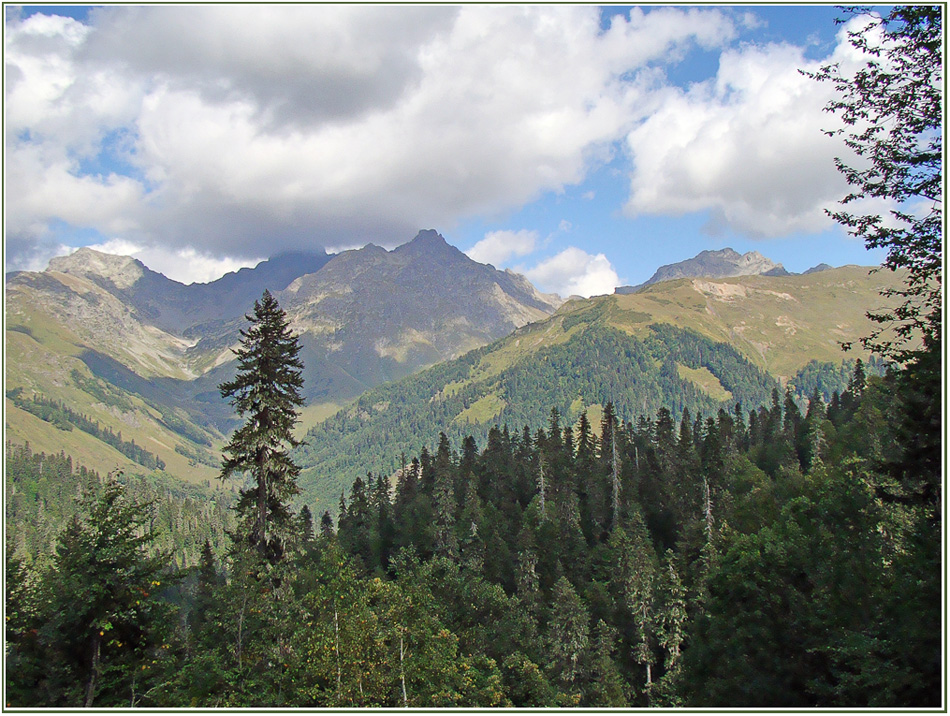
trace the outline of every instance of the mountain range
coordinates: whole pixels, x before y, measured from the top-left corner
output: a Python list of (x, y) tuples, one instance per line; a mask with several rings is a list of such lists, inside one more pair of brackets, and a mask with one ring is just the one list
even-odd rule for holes
[[(898, 284), (895, 275), (852, 266), (793, 275), (755, 252), (741, 256), (728, 248), (660, 269), (645, 285), (613, 295), (567, 301), (537, 291), (523, 276), (474, 262), (430, 229), (392, 251), (372, 244), (331, 256), (323, 252), (286, 254), (206, 284), (183, 285), (150, 270), (137, 260), (83, 249), (51, 261), (48, 270), (6, 275), (6, 438), (49, 452), (63, 451), (94, 469), (139, 472), (161, 465), (167, 475), (211, 486), (218, 472), (220, 446), (237, 422), (216, 388), (236, 370), (232, 353), (254, 301), (266, 287), (279, 299), (301, 341), (306, 401), (300, 428), (310, 445), (300, 451), (304, 496), (319, 510), (332, 505), (353, 475), (395, 467), (400, 451), (413, 452), (441, 431), (484, 433), (495, 421), (537, 427), (552, 405), (571, 417), (613, 399), (631, 417), (660, 407), (708, 411), (736, 400), (759, 402), (813, 361), (841, 364), (841, 341), (852, 341), (869, 331), (865, 312), (880, 305), (879, 289)], [(723, 270), (746, 273), (722, 278)]]
[(46, 271), (9, 273), (6, 282), (7, 391), (21, 389), (20, 406), (7, 399), (7, 435), (20, 441), (31, 440), (37, 449), (73, 448), (100, 465), (112, 458), (111, 452), (79, 435), (62, 435), (24, 408), (29, 395), (60, 402), (162, 455), (166, 465), (185, 472), (194, 467), (207, 478), (217, 459), (207, 450), (234, 426), (231, 410), (220, 398), (216, 387), (234, 374), (233, 353), (254, 302), (267, 287), (278, 299), (299, 335), (305, 364), (305, 421), (333, 410), (371, 386), (403, 376), (509, 334), (515, 328), (550, 315), (562, 301), (557, 296), (540, 294), (524, 277), (475, 262), (449, 244), (435, 231), (422, 231), (411, 241), (391, 251), (372, 245), (331, 256), (324, 253), (283, 255), (207, 284), (184, 285), (152, 271), (133, 258), (105, 254), (86, 248), (52, 260)]

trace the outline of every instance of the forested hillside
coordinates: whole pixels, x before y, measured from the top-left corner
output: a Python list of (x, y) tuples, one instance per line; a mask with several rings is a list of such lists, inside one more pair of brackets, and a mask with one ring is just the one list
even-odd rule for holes
[[(621, 422), (608, 403), (597, 427), (582, 414), (575, 428), (552, 409), (546, 427), (535, 432), (493, 428), (481, 446), (471, 436), (455, 446), (443, 434), (436, 450), (415, 456), (392, 491), (383, 475), (356, 480), (340, 513), (338, 531), (327, 514), (314, 525), (308, 510), (292, 519), (283, 558), (260, 580), (243, 578), (238, 562), (221, 563), (207, 547), (199, 565), (183, 572), (164, 563), (104, 577), (116, 549), (125, 563), (146, 565), (161, 532), (147, 527), (132, 551), (118, 549), (134, 525), (150, 525), (155, 508), (143, 508), (130, 490), (107, 485), (61, 533), (54, 569), (29, 568), (20, 560), (9, 561), (8, 699), (15, 705), (76, 705), (91, 677), (81, 620), (97, 619), (95, 706), (105, 706), (726, 706), (935, 705), (940, 701), (940, 525), (929, 492), (907, 478), (908, 456), (895, 440), (901, 399), (895, 376), (865, 378), (860, 364), (847, 390), (826, 403), (816, 394), (804, 412), (777, 391), (763, 408), (674, 416), (667, 410)], [(93, 592), (108, 600), (99, 616), (58, 612), (64, 602), (85, 602)], [(37, 458), (21, 452), (16, 458), (21, 468)]]
[[(99, 495), (104, 484), (113, 478), (88, 469), (64, 453), (50, 455), (32, 450), (30, 446), (7, 443), (5, 458), (6, 489), (5, 518), (7, 545), (18, 557), (44, 565), (54, 553), (62, 527), (79, 513), (78, 498)], [(178, 566), (187, 567), (197, 563), (204, 543), (209, 542), (219, 554), (224, 551), (227, 541), (227, 531), (234, 524), (230, 509), (235, 495), (229, 487), (220, 483), (203, 487), (185, 484), (155, 472), (147, 476), (117, 474), (114, 479), (121, 481), (129, 498), (141, 505), (151, 504), (154, 508), (148, 525), (157, 535), (153, 546), (167, 551)]]
[[(681, 412), (713, 414), (720, 408), (731, 410), (738, 403), (750, 410), (768, 402), (779, 383), (726, 343), (716, 342), (693, 331), (666, 324), (652, 325), (638, 337), (605, 325), (601, 319), (608, 305), (593, 303), (588, 308), (519, 331), (504, 340), (395, 383), (366, 392), (356, 402), (309, 431), (294, 457), (304, 469), (300, 480), (302, 500), (318, 512), (328, 509), (335, 514), (340, 493), (357, 477), (369, 471), (391, 475), (404, 464), (402, 459), (424, 448), (435, 450), (438, 432), (443, 432), (458, 446), (468, 434), (483, 443), (494, 425), (508, 424), (514, 430), (543, 427), (553, 406), (566, 421), (574, 423), (585, 409), (600, 412), (609, 401), (619, 416), (652, 415), (662, 407), (679, 416)], [(802, 406), (817, 386), (825, 400), (847, 387), (854, 358), (844, 363), (809, 361), (790, 382), (795, 400)], [(867, 372), (882, 373), (884, 363), (874, 359)], [(540, 333), (547, 340), (538, 347), (524, 350)]]

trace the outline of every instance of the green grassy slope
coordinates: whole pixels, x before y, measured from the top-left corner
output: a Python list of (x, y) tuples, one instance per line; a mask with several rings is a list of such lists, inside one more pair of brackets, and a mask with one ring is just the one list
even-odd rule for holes
[[(714, 340), (731, 343), (751, 361), (776, 376), (789, 378), (810, 360), (839, 362), (845, 356), (840, 347), (841, 342), (853, 341), (869, 333), (873, 325), (866, 317), (866, 312), (886, 305), (879, 290), (901, 286), (900, 275), (887, 271), (870, 272), (867, 267), (848, 266), (812, 274), (783, 277), (751, 276), (716, 279), (683, 279), (655, 284), (630, 295), (609, 297), (608, 323), (637, 336), (651, 323), (660, 322), (691, 329)], [(856, 347), (847, 356), (867, 359), (868, 353)]]
[[(224, 438), (218, 431), (191, 421), (186, 413), (169, 405), (149, 401), (94, 374), (84, 360), (82, 348), (71, 341), (68, 332), (51, 321), (35, 321), (39, 329), (27, 331), (17, 324), (7, 328), (5, 346), (5, 386), (8, 396), (18, 389), (27, 400), (34, 398), (54, 400), (115, 433), (121, 432), (123, 441), (131, 441), (163, 460), (167, 474), (186, 482), (201, 484), (217, 475), (218, 450)], [(92, 469), (105, 473), (118, 468), (131, 475), (150, 472), (101, 440), (79, 429), (62, 429), (17, 406), (7, 396), (4, 413), (6, 438), (18, 444), (30, 443), (34, 450), (52, 453), (64, 451)]]

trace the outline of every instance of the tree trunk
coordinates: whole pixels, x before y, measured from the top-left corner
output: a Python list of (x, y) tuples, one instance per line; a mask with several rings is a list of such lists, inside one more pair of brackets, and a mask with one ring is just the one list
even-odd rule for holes
[(540, 497), (540, 509), (542, 518), (546, 517), (545, 508), (545, 495), (546, 491), (544, 473), (544, 465), (543, 458), (539, 460), (539, 467), (540, 487), (539, 491)]
[(617, 451), (616, 436), (616, 432), (612, 432), (612, 437), (612, 527), (616, 527), (619, 521), (620, 501), (620, 490), (619, 461)]
[(256, 475), (257, 485), (257, 517), (254, 531), (259, 539), (257, 547), (262, 556), (266, 557), (266, 528), (267, 506), (267, 495), (266, 472), (264, 466), (266, 459), (266, 447), (259, 447), (257, 453), (256, 459), (257, 465)]
[(334, 604), (334, 617), (335, 639), (335, 645), (337, 668), (337, 694), (338, 702), (341, 703), (342, 683), (342, 673), (340, 649), (339, 635), (338, 614), (336, 606)]
[(90, 663), (90, 670), (89, 679), (87, 683), (86, 693), (83, 704), (85, 708), (90, 708), (93, 704), (95, 694), (97, 677), (99, 669), (101, 637), (99, 632), (95, 632), (91, 646)]
[(400, 674), (404, 707), (408, 708), (408, 701), (406, 687), (404, 668), (404, 647), (403, 636), (400, 634)]

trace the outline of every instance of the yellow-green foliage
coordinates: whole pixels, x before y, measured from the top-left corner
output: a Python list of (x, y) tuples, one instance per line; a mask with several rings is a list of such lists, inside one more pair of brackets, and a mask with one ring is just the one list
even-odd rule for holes
[(701, 367), (697, 369), (690, 368), (681, 364), (677, 364), (677, 371), (681, 378), (690, 381), (713, 398), (720, 401), (728, 400), (732, 398), (732, 393), (724, 388), (718, 378), (705, 367)]
[(484, 423), (499, 415), (507, 403), (495, 394), (490, 394), (481, 398), (459, 414), (455, 419), (456, 422), (473, 424)]
[(593, 300), (610, 302), (605, 319), (610, 325), (633, 334), (643, 334), (651, 323), (666, 323), (693, 330), (716, 341), (729, 342), (754, 363), (781, 378), (789, 377), (811, 360), (838, 362), (847, 357), (868, 359), (868, 353), (857, 346), (846, 355), (841, 348), (841, 342), (853, 342), (870, 333), (873, 324), (866, 317), (867, 311), (887, 305), (880, 295), (881, 289), (901, 286), (902, 275), (886, 271), (873, 271), (867, 267), (847, 266), (811, 274), (782, 277), (752, 276), (710, 279), (681, 279), (654, 284), (634, 294), (609, 296)]

